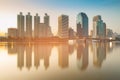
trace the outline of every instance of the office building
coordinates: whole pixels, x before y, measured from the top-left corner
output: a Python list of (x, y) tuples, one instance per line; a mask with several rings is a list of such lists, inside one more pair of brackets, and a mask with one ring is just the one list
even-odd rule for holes
[(68, 34), (69, 21), (69, 17), (66, 15), (60, 15), (62, 16), (58, 17), (58, 36), (61, 38), (68, 38), (69, 35)]
[(46, 38), (54, 36), (53, 35), (51, 29), (52, 28), (44, 23), (39, 23), (39, 29), (38, 27), (39, 32), (38, 35), (39, 33), (39, 38)]
[(98, 15), (94, 17), (93, 20), (93, 37), (96, 38), (105, 38), (106, 34), (106, 25), (103, 21), (100, 15)]
[(106, 29), (106, 37), (109, 38), (113, 37), (113, 33), (112, 29)]
[(83, 13), (79, 13), (77, 16), (77, 36), (80, 37), (88, 37), (88, 18), (86, 14), (82, 12)]
[(75, 33), (73, 29), (71, 28), (69, 28), (69, 38), (75, 38)]
[(14, 38), (14, 39), (18, 37), (18, 29), (14, 28), (8, 28), (8, 38)]

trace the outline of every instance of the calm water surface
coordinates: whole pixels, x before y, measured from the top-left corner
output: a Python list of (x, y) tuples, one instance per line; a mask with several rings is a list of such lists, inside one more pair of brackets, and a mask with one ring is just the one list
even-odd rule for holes
[(93, 42), (91, 43), (69, 43), (71, 44), (65, 43), (57, 44), (39, 43), (0, 43), (0, 80), (120, 80), (120, 42), (101, 43)]

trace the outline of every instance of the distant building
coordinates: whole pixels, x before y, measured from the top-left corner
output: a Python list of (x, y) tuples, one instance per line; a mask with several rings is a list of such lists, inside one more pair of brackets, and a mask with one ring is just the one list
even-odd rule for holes
[(26, 14), (26, 38), (32, 38), (32, 17), (29, 12), (27, 16)]
[(117, 35), (115, 38), (115, 39), (120, 41), (120, 35)]
[(69, 21), (69, 17), (66, 15), (60, 15), (62, 16), (58, 17), (58, 34), (60, 38), (68, 38), (68, 33)]
[(45, 13), (44, 19), (44, 23), (49, 26), (50, 21), (49, 23), (49, 17), (47, 13)]
[(79, 13), (77, 16), (77, 33), (78, 37), (88, 37), (88, 18), (86, 14), (82, 12), (83, 13)]
[(39, 17), (37, 13), (35, 17), (34, 15), (34, 38), (38, 38), (39, 36), (39, 28), (38, 30), (40, 21), (40, 15)]
[(112, 29), (107, 29), (106, 32), (106, 37), (108, 38), (113, 37), (113, 33)]
[(51, 29), (51, 27), (43, 23), (39, 23), (39, 29), (38, 27), (39, 32), (38, 35), (39, 33), (39, 38), (41, 38), (52, 37), (53, 35)]
[(17, 38), (18, 36), (18, 29), (14, 28), (8, 28), (8, 37), (11, 38)]
[(47, 33), (47, 28), (46, 24), (42, 23), (39, 23), (39, 29), (38, 27), (39, 31), (39, 38), (41, 38), (46, 37)]
[(93, 21), (93, 37), (96, 38), (105, 38), (106, 36), (106, 25), (103, 21), (100, 15), (96, 15), (98, 16), (94, 16)]
[(18, 34), (19, 39), (20, 38), (24, 38), (25, 37), (24, 34), (25, 34), (24, 27), (24, 17), (21, 11), (19, 15), (17, 15), (17, 22)]
[(77, 26), (77, 34), (75, 34), (79, 37), (82, 37), (82, 28), (80, 23), (78, 23)]
[(74, 38), (75, 37), (75, 33), (73, 29), (71, 28), (69, 28), (69, 38)]

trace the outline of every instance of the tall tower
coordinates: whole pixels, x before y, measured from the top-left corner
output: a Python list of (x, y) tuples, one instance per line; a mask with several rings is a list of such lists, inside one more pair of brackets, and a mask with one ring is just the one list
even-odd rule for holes
[(69, 21), (69, 17), (66, 15), (60, 15), (62, 16), (58, 17), (58, 34), (60, 38), (68, 38), (69, 35), (68, 34)]
[(98, 16), (94, 16), (93, 21), (93, 37), (96, 38), (104, 38), (106, 33), (105, 29), (106, 31), (106, 23), (105, 25), (100, 15), (96, 15)]
[(24, 17), (21, 11), (19, 15), (17, 15), (17, 22), (18, 34), (19, 39), (20, 38), (24, 38), (25, 37), (24, 34), (25, 33), (24, 30)]
[(39, 26), (40, 20), (40, 16), (38, 16), (38, 12), (35, 17), (34, 15), (34, 38), (38, 38), (39, 36)]
[(98, 37), (98, 30), (97, 26), (98, 26), (97, 22), (99, 21), (100, 23), (101, 19), (101, 16), (99, 15), (95, 16), (94, 15), (93, 22), (93, 37), (96, 38)]
[(47, 13), (46, 12), (44, 18), (44, 22), (48, 27), (49, 25), (49, 17)]
[[(77, 32), (78, 36), (88, 37), (88, 18), (86, 14), (82, 12), (78, 14), (77, 17)], [(81, 33), (81, 31), (82, 31), (82, 32)]]
[(32, 38), (32, 17), (29, 12), (27, 16), (26, 14), (26, 38)]

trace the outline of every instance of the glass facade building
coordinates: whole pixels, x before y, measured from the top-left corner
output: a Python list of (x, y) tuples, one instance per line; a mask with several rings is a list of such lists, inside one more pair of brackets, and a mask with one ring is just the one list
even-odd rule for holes
[(106, 25), (103, 21), (100, 15), (96, 15), (98, 16), (94, 16), (93, 21), (93, 37), (96, 38), (104, 38), (106, 35)]
[(78, 36), (81, 37), (79, 36), (86, 37), (88, 36), (88, 18), (86, 14), (82, 12), (83, 13), (79, 13), (77, 16), (77, 22), (76, 20), (77, 24), (77, 36)]

